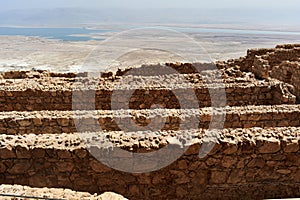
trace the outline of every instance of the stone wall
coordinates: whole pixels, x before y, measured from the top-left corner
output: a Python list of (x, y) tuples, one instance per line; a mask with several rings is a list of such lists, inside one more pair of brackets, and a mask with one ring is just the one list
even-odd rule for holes
[[(128, 75), (132, 68), (102, 73), (99, 79), (89, 78), (87, 73), (78, 74), (74, 73), (64, 74), (41, 71), (17, 72), (0, 73), (0, 183), (25, 185), (35, 187), (69, 188), (73, 190), (94, 193), (109, 191), (119, 193), (130, 199), (242, 199), (284, 198), (300, 196), (300, 144), (300, 108), (295, 99), (299, 94), (298, 80), (299, 46), (286, 45), (271, 49), (249, 50), (247, 57), (215, 64), (166, 64), (176, 71), (162, 70), (162, 66), (142, 66), (136, 75)], [(124, 164), (137, 153), (158, 152), (164, 148), (168, 155), (159, 155), (150, 159), (148, 153), (143, 161), (130, 165), (127, 169), (137, 168), (141, 171), (154, 169), (174, 153), (182, 152), (182, 156), (170, 165), (150, 173), (128, 173), (116, 170), (99, 162), (96, 158), (101, 155), (108, 159), (113, 158), (112, 163), (125, 159)], [(217, 133), (208, 129), (211, 121), (211, 96), (223, 101), (219, 88), (223, 86), (226, 94), (226, 103), (220, 106), (225, 106), (224, 129), (213, 136), (209, 134)], [(141, 139), (134, 134), (136, 130), (127, 130), (116, 121), (126, 124), (134, 122), (142, 128), (150, 123), (163, 124), (161, 129), (153, 131), (151, 136), (147, 131), (139, 131), (146, 137)], [(217, 143), (212, 151), (203, 158), (199, 158), (200, 146), (213, 141)], [(129, 105), (129, 109), (111, 106), (112, 94), (121, 94), (117, 98), (118, 105), (124, 103)], [(214, 113), (217, 121), (212, 123), (222, 125), (222, 112), (218, 111)], [(191, 135), (194, 144), (186, 151), (182, 148)], [(193, 105), (187, 91), (195, 93), (197, 104)], [(183, 97), (184, 104), (180, 105), (175, 93)], [(85, 120), (79, 127), (75, 127), (76, 120)], [(96, 95), (89, 99), (84, 90)], [(130, 81), (126, 84), (117, 84), (126, 78)], [(123, 96), (132, 93), (129, 100)], [(220, 74), (213, 70), (214, 66), (218, 68)], [(161, 107), (150, 108), (158, 103)], [(180, 82), (182, 77), (187, 82)], [(179, 145), (175, 138), (180, 138)], [(99, 137), (103, 143), (99, 144)], [(85, 140), (91, 143), (85, 144)], [(160, 75), (155, 74), (158, 70)]]
[[(6, 134), (10, 135), (19, 134), (28, 134), (32, 133), (37, 134), (68, 133), (72, 133), (77, 132), (74, 120), (81, 121), (85, 124), (80, 127), (86, 131), (94, 131), (95, 127), (102, 126), (97, 130), (112, 131), (119, 131), (123, 129), (118, 126), (118, 123), (125, 123), (130, 124), (131, 121), (141, 126), (146, 126), (151, 122), (153, 127), (158, 127), (166, 118), (166, 120), (161, 130), (185, 130), (192, 127), (197, 128), (209, 128), (212, 114), (212, 110), (208, 108), (203, 108), (199, 110), (138, 110), (134, 111), (130, 110), (124, 110), (123, 112), (113, 111), (36, 111), (28, 113), (24, 112), (0, 113), (0, 134)], [(279, 127), (292, 126), (296, 127), (300, 126), (300, 105), (279, 105), (277, 106), (258, 106), (236, 107), (227, 107), (224, 111), (224, 128), (240, 128), (263, 127)], [(216, 118), (222, 118), (223, 113), (213, 115)]]
[[(78, 140), (71, 137), (52, 135), (45, 136), (44, 140), (39, 136), (1, 136), (2, 146), (0, 150), (0, 182), (8, 184), (18, 184), (36, 187), (54, 187), (69, 188), (79, 191), (87, 191), (91, 193), (109, 191), (117, 192), (130, 199), (209, 199), (213, 198), (230, 199), (255, 199), (289, 197), (300, 196), (299, 141), (300, 128), (273, 128), (267, 129), (255, 128), (253, 129), (236, 129), (232, 130), (224, 129), (220, 135), (219, 143), (209, 155), (204, 158), (200, 159), (198, 155), (201, 142), (190, 147), (181, 158), (167, 167), (151, 173), (133, 174), (118, 171), (103, 165), (92, 156), (82, 146)], [(136, 163), (147, 167), (156, 162), (152, 163)], [(104, 150), (109, 153), (116, 153), (117, 149), (112, 150)], [(177, 151), (179, 147), (174, 145), (171, 151)], [(49, 143), (53, 145), (46, 146), (41, 141)]]
[[(79, 91), (75, 93), (79, 100), (73, 99), (73, 95), (72, 90), (33, 90), (28, 88), (25, 90), (10, 90), (6, 89), (0, 89), (0, 111), (22, 111), (45, 110), (72, 110), (72, 101), (76, 104), (76, 102), (81, 102), (80, 107), (74, 109), (88, 109), (111, 110), (111, 96), (113, 92), (110, 90), (98, 90), (91, 93), (95, 95), (91, 99), (87, 98), (86, 92)], [(292, 96), (285, 96), (279, 82), (264, 83), (244, 84), (225, 84), (226, 99), (223, 101), (229, 106), (256, 105), (268, 105), (288, 103), (294, 103), (296, 99)], [(180, 106), (176, 94), (181, 94), (180, 97), (185, 97), (189, 98), (189, 95), (185, 95), (188, 88), (183, 89), (173, 89), (172, 91), (164, 89), (152, 90), (138, 89), (140, 90), (115, 90), (114, 93), (121, 94), (133, 93), (130, 99), (122, 99), (121, 95), (119, 99), (115, 100), (120, 103), (130, 102), (129, 108), (134, 109), (145, 109), (154, 104), (160, 104), (162, 107), (171, 109), (180, 108)], [(218, 95), (219, 88), (204, 88), (191, 89), (193, 95), (197, 98), (199, 107), (206, 107), (211, 106), (211, 102), (210, 93)], [(187, 109), (194, 105), (196, 105), (187, 103), (185, 108)], [(181, 101), (189, 101), (189, 99), (184, 99)], [(86, 101), (86, 105), (81, 103)]]
[(290, 84), (294, 86), (294, 88), (293, 93), (298, 97), (296, 98), (300, 99), (300, 64), (299, 62), (295, 62), (285, 61), (287, 62), (282, 62), (279, 66), (275, 66), (270, 73), (270, 75), (271, 77), (282, 81)]
[(300, 57), (300, 49), (299, 45), (295, 44), (295, 45), (289, 44), (291, 45), (279, 45), (272, 49), (254, 49), (248, 50), (247, 55), (237, 60), (232, 60), (227, 63), (230, 66), (240, 66), (243, 71), (248, 71), (254, 73), (257, 78), (264, 79), (274, 78), (284, 82), (293, 86), (293, 89), (289, 88), (290, 92), (296, 95), (299, 101), (300, 95), (300, 84), (299, 80), (300, 74), (300, 63), (299, 65)]

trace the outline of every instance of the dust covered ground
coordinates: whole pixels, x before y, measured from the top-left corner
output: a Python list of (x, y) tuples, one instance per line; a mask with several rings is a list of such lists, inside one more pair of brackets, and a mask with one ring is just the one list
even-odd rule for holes
[[(258, 35), (214, 33), (189, 33), (173, 36), (160, 35), (154, 38), (141, 37), (132, 39), (130, 34), (124, 35), (122, 37), (114, 36), (115, 33), (109, 32), (94, 36), (94, 38), (100, 37), (106, 39), (110, 42), (93, 40), (84, 42), (69, 42), (36, 37), (14, 36), (0, 36), (0, 44), (1, 48), (0, 55), (0, 71), (4, 71), (26, 69), (45, 69), (62, 72), (71, 71), (87, 71), (93, 67), (89, 66), (91, 54), (95, 60), (100, 60), (103, 64), (101, 70), (110, 65), (111, 60), (117, 60), (123, 65), (146, 64), (147, 60), (158, 63), (162, 62), (191, 61), (183, 59), (187, 52), (189, 57), (204, 57), (203, 61), (208, 61), (225, 60), (233, 58), (237, 58), (246, 54), (247, 49), (256, 48), (268, 48), (280, 43), (300, 43), (300, 35)], [(188, 48), (192, 45), (185, 44), (189, 39), (200, 47), (198, 48)], [(136, 51), (137, 47), (147, 47), (150, 43), (151, 51), (140, 50)], [(156, 43), (153, 49), (151, 45), (154, 40)], [(133, 52), (128, 52), (128, 46)], [(178, 52), (184, 56), (175, 55)], [(168, 51), (163, 50), (168, 46)]]

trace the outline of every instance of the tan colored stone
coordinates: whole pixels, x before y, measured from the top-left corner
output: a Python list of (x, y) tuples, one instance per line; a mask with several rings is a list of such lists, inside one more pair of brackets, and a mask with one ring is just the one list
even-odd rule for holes
[(22, 120), (18, 121), (19, 125), (23, 127), (27, 127), (31, 125), (32, 123), (28, 120)]
[(247, 167), (257, 167), (262, 168), (265, 164), (265, 163), (264, 159), (260, 158), (255, 158), (251, 160), (247, 165)]
[(31, 158), (31, 153), (24, 148), (20, 147), (17, 147), (16, 150), (16, 154), (17, 158), (21, 158), (19, 159), (26, 158)]
[(175, 183), (180, 184), (184, 184), (190, 182), (190, 178), (188, 176), (184, 175), (185, 176), (180, 176), (180, 177), (175, 179)]
[(259, 152), (265, 154), (271, 153), (275, 153), (281, 150), (281, 147), (279, 143), (277, 142), (266, 142), (259, 148)]
[(110, 168), (106, 166), (101, 163), (100, 162), (100, 161), (93, 160), (89, 163), (91, 168), (96, 172), (108, 172), (112, 170)]
[(298, 151), (299, 151), (300, 146), (299, 145), (299, 144), (295, 142), (296, 143), (288, 143), (284, 148), (284, 152), (289, 153), (294, 153)]
[(3, 159), (7, 159), (16, 158), (15, 152), (13, 150), (5, 149), (0, 149), (0, 158)]
[(34, 125), (37, 126), (41, 126), (43, 124), (41, 119), (39, 118), (34, 118), (33, 121)]
[(118, 194), (111, 192), (106, 192), (100, 195), (100, 200), (124, 200), (126, 199), (122, 196)]
[[(149, 175), (146, 175), (138, 177), (138, 182), (141, 184), (147, 184), (147, 185), (151, 184), (151, 176)], [(156, 184), (155, 180), (154, 182), (152, 181), (153, 184)]]
[(210, 157), (205, 161), (206, 165), (211, 166), (216, 165), (221, 161), (219, 159), (211, 157)]
[(163, 180), (165, 177), (162, 175), (157, 174), (153, 176), (152, 183), (155, 185), (159, 184), (164, 181)]
[(74, 182), (78, 188), (80, 188), (84, 186), (89, 186), (93, 185), (92, 178), (89, 176), (81, 176), (77, 178), (74, 180)]
[(34, 150), (33, 148), (32, 155), (34, 158), (44, 158), (45, 154), (46, 153), (44, 149), (39, 148), (35, 148)]
[(276, 171), (281, 174), (285, 174), (286, 175), (291, 173), (291, 170), (285, 169), (280, 169)]
[(215, 184), (221, 184), (226, 182), (227, 177), (227, 173), (222, 171), (213, 171), (211, 172), (210, 183)]
[(59, 158), (72, 158), (72, 154), (68, 151), (58, 151), (57, 154)]
[(222, 163), (221, 163), (223, 167), (227, 168), (231, 168), (235, 167), (235, 165), (237, 162), (237, 158), (228, 156), (224, 156), (223, 160), (222, 158)]
[(61, 118), (57, 119), (59, 125), (64, 126), (64, 127), (69, 126), (69, 119), (64, 118)]
[(35, 175), (30, 177), (29, 178), (29, 185), (34, 185), (36, 187), (49, 187), (47, 179), (48, 178), (42, 175)]
[(300, 169), (298, 170), (292, 175), (292, 179), (297, 182), (300, 182)]
[(253, 121), (259, 121), (260, 119), (260, 115), (250, 115), (248, 118), (248, 120)]
[(199, 144), (195, 144), (193, 145), (192, 145), (188, 148), (184, 154), (187, 155), (194, 155), (197, 154), (195, 155), (199, 154), (200, 146)]
[(25, 174), (30, 167), (31, 166), (29, 162), (30, 161), (21, 161), (23, 162), (18, 162), (14, 164), (12, 168), (7, 169), (8, 172), (12, 174)]
[(5, 172), (7, 168), (3, 162), (0, 162), (0, 173), (4, 173)]
[(189, 168), (188, 167), (187, 162), (185, 160), (182, 160), (178, 161), (178, 168), (182, 170)]
[(230, 146), (226, 148), (223, 152), (224, 154), (228, 154), (228, 155), (236, 153), (238, 150), (238, 146), (236, 145), (230, 145)]
[(187, 197), (188, 193), (189, 192), (182, 187), (177, 187), (176, 189), (176, 193), (177, 197), (182, 198), (183, 199)]
[(83, 149), (77, 149), (76, 148), (75, 153), (79, 158), (84, 158), (88, 155), (87, 150)]
[(62, 162), (57, 162), (56, 165), (59, 172), (71, 172), (74, 168), (74, 163), (72, 162), (68, 162), (60, 161)]
[(243, 170), (237, 169), (233, 169), (230, 174), (227, 181), (228, 183), (233, 184), (241, 183), (244, 176), (244, 174)]
[(196, 173), (196, 174), (191, 180), (192, 183), (196, 185), (204, 185), (208, 183), (208, 171), (206, 170), (198, 170)]
[(136, 185), (131, 185), (130, 184), (129, 189), (130, 194), (135, 195), (139, 195), (140, 193), (139, 187)]

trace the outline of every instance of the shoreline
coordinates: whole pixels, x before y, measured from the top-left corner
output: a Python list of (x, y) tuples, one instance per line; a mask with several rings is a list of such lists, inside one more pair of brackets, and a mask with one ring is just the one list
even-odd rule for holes
[[(88, 41), (63, 41), (56, 39), (48, 39), (43, 37), (33, 36), (0, 36), (0, 44), (2, 48), (0, 55), (0, 71), (7, 71), (16, 69), (24, 70), (28, 70), (32, 68), (62, 72), (72, 71), (76, 72), (81, 69), (90, 53), (103, 45), (103, 41), (90, 40)], [(219, 61), (225, 61), (229, 59), (238, 58), (246, 55), (247, 49), (260, 48), (272, 48), (278, 44), (291, 43), (300, 43), (300, 36), (264, 35), (265, 36), (253, 35), (223, 34), (199, 33), (187, 34), (193, 41), (201, 46), (203, 50), (197, 53), (197, 49), (188, 48), (184, 41), (187, 39), (178, 37), (173, 40), (173, 38), (164, 38), (173, 42), (168, 49), (179, 50), (184, 53), (189, 53), (189, 55), (197, 55), (204, 52), (204, 57), (214, 62)], [(122, 48), (117, 46), (113, 47), (107, 46), (107, 60), (114, 60), (114, 57), (118, 55)], [(182, 60), (171, 60), (172, 55), (161, 55), (156, 58), (155, 54), (151, 54), (149, 60), (154, 59), (157, 65), (157, 58), (163, 62), (179, 62)], [(110, 38), (114, 35), (110, 32), (103, 32), (101, 37), (104, 39)], [(131, 54), (127, 59), (127, 62), (132, 63), (138, 58)], [(144, 38), (134, 41), (138, 45), (145, 43)], [(144, 57), (148, 59), (149, 55), (145, 53), (139, 55), (139, 59)], [(123, 44), (129, 47), (134, 47), (135, 44), (126, 42)], [(155, 48), (164, 50), (165, 44), (163, 43)], [(160, 39), (165, 40), (161, 36)]]

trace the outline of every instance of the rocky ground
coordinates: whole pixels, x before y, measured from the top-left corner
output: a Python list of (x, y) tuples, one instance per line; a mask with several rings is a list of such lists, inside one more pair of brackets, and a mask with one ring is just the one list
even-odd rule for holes
[(122, 197), (123, 196), (111, 192), (107, 192), (100, 195), (94, 194), (92, 195), (86, 192), (79, 192), (73, 191), (69, 189), (44, 188), (34, 188), (26, 186), (16, 185), (8, 185), (2, 184), (0, 187), (0, 199), (5, 200), (22, 200), (37, 199), (60, 200), (126, 200), (126, 198)]

